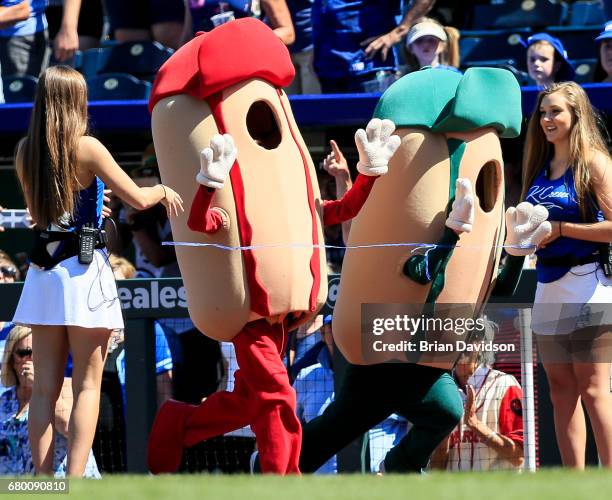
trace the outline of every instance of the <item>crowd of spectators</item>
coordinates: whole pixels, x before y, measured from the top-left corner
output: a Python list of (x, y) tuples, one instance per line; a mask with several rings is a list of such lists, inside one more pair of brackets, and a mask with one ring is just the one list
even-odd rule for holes
[[(459, 70), (465, 68), (461, 65), (459, 45), (460, 31), (473, 28), (474, 8), (480, 4), (504, 4), (505, 0), (458, 2), (427, 0), (266, 0), (254, 1), (232, 0), (142, 0), (126, 2), (119, 0), (0, 0), (0, 67), (2, 78), (29, 75), (36, 78), (47, 65), (59, 62), (78, 64), (75, 54), (110, 43), (155, 41), (174, 51), (200, 31), (208, 31), (229, 20), (249, 16), (262, 18), (289, 48), (296, 70), (296, 78), (288, 89), (288, 93), (305, 93), (380, 92), (403, 74), (427, 66)], [(566, 52), (560, 39), (545, 33), (538, 33), (525, 40), (525, 59), (512, 63), (522, 82), (540, 86), (544, 83), (573, 77), (573, 69), (569, 60), (576, 58)], [(608, 24), (605, 31), (598, 37), (599, 51), (593, 50), (592, 59), (597, 61), (595, 71), (590, 73), (594, 82), (610, 81), (612, 73), (612, 26)], [(605, 7), (609, 16), (612, 10), (607, 1)], [(544, 18), (539, 27), (547, 26)], [(3, 98), (0, 82), (0, 103)]]

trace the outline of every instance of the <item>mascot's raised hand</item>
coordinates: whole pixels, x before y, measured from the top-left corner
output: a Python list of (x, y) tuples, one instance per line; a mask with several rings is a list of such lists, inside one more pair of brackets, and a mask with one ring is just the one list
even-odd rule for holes
[(457, 233), (467, 232), (471, 232), (474, 220), (474, 199), (472, 185), (469, 179), (465, 178), (457, 178), (456, 184), (455, 198), (452, 205), (451, 211), (446, 221), (446, 226), (452, 229)]
[(237, 156), (237, 149), (230, 134), (215, 134), (210, 141), (210, 147), (204, 148), (200, 153), (200, 170), (196, 177), (197, 182), (207, 187), (218, 189), (222, 189)]
[(516, 207), (509, 207), (505, 213), (507, 231), (506, 240), (504, 245), (507, 253), (516, 256), (524, 256), (532, 254), (536, 251), (537, 247), (545, 238), (549, 236), (552, 230), (551, 224), (547, 220), (549, 215), (548, 211), (544, 206), (540, 205), (535, 206), (528, 202), (522, 202)]
[(391, 120), (374, 118), (366, 125), (366, 130), (358, 129), (355, 135), (355, 141), (359, 154), (359, 161), (357, 165), (357, 170), (362, 174), (368, 176), (379, 176), (387, 173), (389, 161), (401, 144), (400, 136), (392, 135), (395, 130), (395, 125)]

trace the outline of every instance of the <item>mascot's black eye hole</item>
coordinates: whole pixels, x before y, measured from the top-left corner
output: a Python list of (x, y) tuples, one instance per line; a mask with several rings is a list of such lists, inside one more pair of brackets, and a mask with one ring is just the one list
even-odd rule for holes
[(274, 112), (268, 103), (262, 101), (258, 101), (252, 104), (247, 114), (246, 121), (248, 132), (255, 142), (260, 146), (268, 150), (274, 149), (278, 147), (282, 138), (279, 125)]
[(497, 163), (493, 161), (488, 161), (481, 169), (476, 181), (476, 194), (478, 198), (481, 209), (485, 212), (490, 212), (494, 207), (498, 196), (498, 192), (500, 188), (500, 176)]

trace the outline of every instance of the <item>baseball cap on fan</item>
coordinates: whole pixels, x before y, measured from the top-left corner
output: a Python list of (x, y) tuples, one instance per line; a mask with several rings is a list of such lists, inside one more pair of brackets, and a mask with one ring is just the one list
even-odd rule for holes
[(595, 39), (595, 41), (599, 41), (612, 38), (612, 20), (609, 21), (604, 24), (604, 29)]
[(537, 33), (527, 38), (527, 40), (521, 40), (521, 44), (527, 49), (536, 42), (540, 41), (544, 41), (550, 44), (561, 59), (561, 65), (557, 74), (556, 81), (569, 81), (573, 80), (575, 73), (574, 67), (569, 60), (567, 51), (565, 49), (561, 40), (546, 33)]
[(444, 42), (447, 42), (447, 36), (442, 26), (437, 23), (429, 21), (423, 21), (412, 26), (409, 31), (406, 37), (406, 45), (409, 46), (417, 40), (425, 36), (433, 36)]

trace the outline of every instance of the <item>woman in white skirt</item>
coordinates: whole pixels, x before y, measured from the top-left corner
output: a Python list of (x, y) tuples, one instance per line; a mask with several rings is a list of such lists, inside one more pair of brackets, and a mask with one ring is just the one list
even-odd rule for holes
[(99, 141), (87, 135), (87, 88), (83, 76), (72, 68), (57, 65), (42, 73), (39, 80), (28, 133), (19, 143), (16, 152), (16, 170), (35, 226), (36, 244), (30, 255), (31, 264), (13, 322), (31, 327), (36, 377), (34, 381), (29, 413), (29, 435), (36, 474), (51, 474), (53, 463), (53, 421), (55, 404), (61, 389), (69, 350), (73, 359), (73, 403), (68, 432), (67, 475), (82, 477), (92, 444), (98, 415), (101, 377), (111, 331), (123, 327), (121, 308), (101, 231), (103, 190), (105, 183), (123, 200), (137, 209), (145, 209), (161, 202), (172, 216), (183, 210), (180, 195), (164, 185), (139, 188), (113, 159), (109, 152)]
[(542, 204), (548, 209), (553, 231), (538, 250), (536, 270), (538, 281), (532, 316), (532, 329), (536, 334), (549, 384), (554, 413), (557, 440), (564, 465), (576, 468), (585, 467), (586, 425), (582, 402), (589, 415), (602, 465), (612, 468), (612, 398), (610, 383), (612, 324), (612, 281), (608, 275), (612, 274), (604, 263), (612, 236), (612, 161), (597, 126), (595, 114), (584, 90), (572, 81), (553, 85), (539, 93), (535, 111), (530, 120), (523, 162), (523, 199), (534, 204)]

